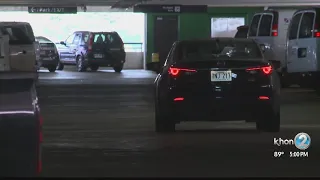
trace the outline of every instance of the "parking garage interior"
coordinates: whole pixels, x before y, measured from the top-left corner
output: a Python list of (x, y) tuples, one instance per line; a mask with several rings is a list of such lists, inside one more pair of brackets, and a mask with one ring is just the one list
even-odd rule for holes
[[(320, 177), (317, 164), (319, 160), (320, 136), (319, 110), (320, 102), (319, 96), (312, 90), (294, 86), (281, 90), (281, 131), (277, 133), (259, 133), (254, 130), (254, 125), (240, 122), (202, 122), (179, 124), (175, 134), (158, 134), (154, 132), (155, 105), (154, 100), (154, 81), (165, 61), (173, 43), (180, 40), (207, 39), (218, 37), (234, 37), (239, 26), (249, 25), (255, 13), (270, 8), (299, 8), (320, 5), (320, 3), (311, 0), (303, 2), (295, 0), (282, 1), (228, 0), (223, 1), (211, 0), (186, 1), (178, 0), (121, 1), (109, 0), (76, 1), (70, 0), (59, 3), (49, 0), (13, 0), (0, 2), (0, 21), (26, 21), (30, 23), (36, 36), (45, 36), (57, 45), (75, 31), (115, 31), (119, 33), (124, 42), (127, 55), (124, 70), (117, 74), (109, 68), (101, 68), (96, 72), (77, 72), (75, 66), (69, 66), (63, 70), (58, 70), (52, 73), (43, 68), (38, 73), (37, 91), (44, 123), (43, 127), (44, 135), (42, 157), (43, 167), (40, 176), (45, 177), (281, 177)], [(306, 132), (312, 137), (312, 143), (309, 158), (275, 158), (273, 153), (283, 151), (288, 154), (293, 150), (289, 148), (282, 149), (274, 146), (273, 142), (274, 138), (293, 138), (298, 132)], [(45, 8), (77, 7), (77, 13), (31, 13), (27, 11), (32, 7)], [(179, 10), (174, 9), (178, 6)]]

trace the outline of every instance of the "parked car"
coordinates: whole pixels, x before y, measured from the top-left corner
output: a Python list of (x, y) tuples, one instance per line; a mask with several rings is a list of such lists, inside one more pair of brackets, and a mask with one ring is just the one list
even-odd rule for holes
[(41, 67), (47, 68), (50, 72), (55, 72), (57, 68), (59, 61), (59, 55), (56, 47), (54, 43), (50, 40), (49, 39), (42, 36), (38, 36), (37, 35), (36, 40), (39, 44), (39, 48), (38, 53), (39, 53), (38, 66)]
[(112, 67), (117, 72), (121, 72), (123, 68), (125, 62), (126, 54), (124, 48), (124, 44), (121, 38), (117, 32), (98, 32), (80, 31), (75, 32), (64, 41), (60, 42), (61, 46), (58, 50), (60, 54), (60, 63), (57, 70), (62, 70), (64, 67), (64, 65), (76, 65), (78, 71), (81, 72), (86, 71), (88, 67), (93, 71), (97, 71), (99, 67)]
[[(37, 72), (36, 51), (36, 44), (35, 39), (32, 28), (30, 24), (26, 22), (0, 22), (0, 36), (4, 35), (9, 37), (9, 46), (6, 46), (4, 51), (9, 54), (8, 58), (10, 62), (7, 67), (12, 71)], [(3, 41), (5, 40), (0, 40)]]
[(22, 73), (17, 73), (7, 72), (9, 73), (0, 72), (0, 100), (1, 98), (0, 112), (0, 177), (31, 177), (38, 176), (41, 171), (42, 166), (41, 159), (42, 129), (42, 118), (40, 114), (40, 110), (35, 86), (35, 77), (36, 72), (27, 76)]
[(247, 38), (248, 34), (249, 26), (244, 25), (242, 26), (237, 27), (237, 33), (235, 34), (235, 38)]
[(254, 15), (252, 19), (251, 23), (249, 27), (248, 38), (254, 39), (260, 44), (265, 45), (265, 51), (264, 55), (267, 60), (272, 61), (274, 67), (279, 74), (281, 78), (281, 82), (283, 87), (288, 87), (289, 85), (285, 77), (287, 73), (287, 66), (286, 57), (287, 43), (286, 43), (288, 28), (290, 22), (293, 14), (297, 9), (293, 8), (279, 8), (277, 9), (270, 9), (256, 13)]
[(298, 84), (303, 87), (316, 89), (318, 94), (320, 94), (320, 84), (319, 80), (320, 74), (320, 54), (319, 50), (320, 46), (320, 26), (319, 22), (320, 18), (320, 8), (309, 8), (307, 9), (302, 9), (298, 10), (294, 13), (293, 17), (289, 26), (288, 33), (287, 42), (288, 46), (286, 54), (287, 60), (287, 76), (287, 80), (289, 84)]
[(263, 131), (276, 132), (280, 130), (280, 84), (279, 77), (272, 67), (271, 63), (266, 60), (258, 44), (253, 39), (227, 38), (214, 38), (210, 40), (188, 40), (176, 42), (173, 46), (162, 69), (162, 72), (156, 77), (155, 84), (155, 128), (157, 132), (171, 132), (175, 131), (175, 125), (180, 122), (203, 121), (228, 121), (245, 120), (248, 122), (256, 122), (256, 130)]

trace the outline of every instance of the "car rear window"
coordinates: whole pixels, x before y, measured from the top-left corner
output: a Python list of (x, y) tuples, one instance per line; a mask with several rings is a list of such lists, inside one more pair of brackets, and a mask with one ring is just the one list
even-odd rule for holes
[(239, 41), (234, 39), (232, 40), (219, 40), (192, 42), (181, 42), (178, 46), (178, 57), (179, 61), (199, 61), (224, 60), (229, 60), (227, 59), (234, 60), (238, 59), (255, 60), (261, 60), (262, 56), (261, 51), (259, 47), (255, 42), (251, 41)]
[(235, 38), (247, 38), (248, 28), (244, 27), (240, 28), (239, 28), (235, 36)]
[(255, 36), (257, 35), (259, 23), (261, 16), (262, 15), (258, 14), (254, 16), (250, 25), (249, 34), (249, 36)]
[(264, 14), (261, 19), (258, 35), (259, 36), (271, 36), (271, 28), (273, 19), (273, 15), (265, 14)]
[(40, 43), (54, 43), (48, 39), (44, 37), (36, 37), (36, 40)]
[(35, 39), (29, 36), (28, 30), (26, 29), (24, 25), (13, 25), (11, 26), (3, 26), (2, 25), (1, 30), (3, 34), (8, 34), (9, 36), (9, 44), (14, 45), (22, 45), (33, 44), (33, 43)]
[(122, 46), (123, 43), (121, 37), (116, 33), (94, 33), (94, 41), (92, 42), (97, 43), (108, 43), (113, 45)]

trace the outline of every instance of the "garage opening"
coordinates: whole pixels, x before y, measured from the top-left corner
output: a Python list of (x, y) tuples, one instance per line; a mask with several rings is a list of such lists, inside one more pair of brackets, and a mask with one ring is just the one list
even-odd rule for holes
[(99, 12), (93, 12), (94, 10), (83, 12), (78, 12), (75, 14), (57, 14), (41, 13), (35, 14), (29, 13), (27, 7), (23, 7), (22, 10), (9, 10), (0, 12), (0, 21), (16, 21), (29, 22), (33, 29), (35, 37), (43, 37), (55, 43), (58, 50), (60, 49), (65, 50), (65, 46), (59, 42), (65, 42), (74, 32), (78, 31), (109, 32), (115, 31), (119, 34), (123, 41), (126, 54), (126, 61), (124, 65), (124, 69), (143, 69), (144, 65), (144, 61), (143, 57), (144, 47), (143, 43), (144, 41), (144, 13), (122, 12), (100, 12), (104, 8), (99, 7)]
[(221, 17), (214, 17), (216, 18), (211, 18), (211, 37), (234, 37), (237, 31), (237, 27), (244, 25), (245, 25), (245, 18), (243, 17), (225, 17), (227, 18)]

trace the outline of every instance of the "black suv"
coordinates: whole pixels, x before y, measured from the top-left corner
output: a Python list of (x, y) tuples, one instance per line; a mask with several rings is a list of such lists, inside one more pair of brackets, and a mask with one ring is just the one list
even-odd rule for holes
[(112, 67), (117, 72), (121, 72), (123, 68), (125, 62), (126, 54), (124, 48), (124, 44), (121, 38), (117, 32), (98, 32), (80, 31), (75, 32), (64, 41), (60, 42), (61, 46), (57, 46), (60, 56), (60, 62), (57, 69), (62, 71), (65, 65), (76, 65), (79, 72), (83, 72), (87, 70), (88, 66), (92, 71), (97, 71), (99, 67)]

